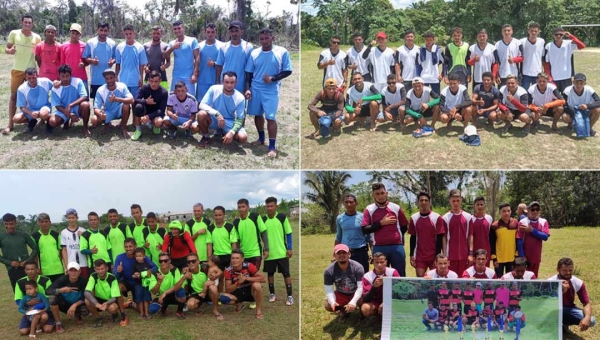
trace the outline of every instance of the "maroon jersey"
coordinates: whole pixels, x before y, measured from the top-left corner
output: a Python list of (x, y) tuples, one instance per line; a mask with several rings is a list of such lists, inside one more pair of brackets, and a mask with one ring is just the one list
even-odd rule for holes
[(398, 245), (403, 244), (401, 230), (400, 226), (407, 226), (408, 222), (406, 217), (400, 206), (391, 202), (387, 202), (384, 207), (380, 207), (375, 203), (371, 204), (364, 209), (362, 225), (364, 227), (381, 221), (384, 217), (389, 215), (396, 217), (397, 223), (385, 226), (373, 233), (373, 245)]
[(437, 254), (437, 235), (446, 233), (446, 224), (439, 214), (432, 212), (426, 215), (422, 215), (418, 212), (411, 216), (409, 223), (408, 233), (417, 239), (414, 256), (417, 261), (434, 261)]
[[(237, 283), (239, 274), (241, 274), (245, 277), (251, 277), (255, 275), (258, 271), (258, 269), (253, 263), (243, 262), (241, 270), (238, 271), (234, 270), (233, 266), (227, 267), (224, 274), (225, 280), (232, 280), (232, 283), (235, 284)], [(253, 283), (245, 280), (243, 284), (238, 285), (238, 289), (244, 287), (251, 286)]]
[[(589, 298), (584, 281), (574, 276), (573, 275), (569, 281), (568, 280), (569, 286), (567, 292), (562, 294), (564, 307), (575, 307), (575, 296), (576, 294), (580, 301), (584, 306), (590, 302)], [(555, 275), (550, 278), (550, 280), (562, 280), (562, 278), (559, 278), (558, 275)]]
[[(541, 263), (542, 247), (542, 241), (529, 233), (521, 231), (519, 228), (516, 233), (516, 239), (523, 239), (523, 251), (525, 256), (530, 263)], [(530, 220), (527, 217), (519, 222), (519, 227), (523, 225), (530, 225), (534, 228), (550, 236), (550, 231), (549, 226), (547, 220), (540, 218), (536, 221)]]
[(497, 276), (494, 270), (487, 268), (482, 272), (481, 273), (476, 270), (475, 266), (472, 266), (463, 272), (462, 278), (468, 278), (489, 279), (497, 279)]
[(472, 216), (468, 213), (463, 211), (457, 215), (451, 212), (446, 213), (443, 217), (447, 226), (446, 238), (447, 238), (446, 252), (449, 261), (455, 261), (466, 260), (468, 259), (469, 251), (468, 238), (473, 235), (473, 230), (470, 225)]
[(437, 321), (442, 323), (448, 321), (449, 319), (449, 312), (447, 309), (443, 311), (441, 310), (439, 310), (438, 320)]
[(485, 249), (488, 255), (491, 255), (491, 250), (489, 234), (490, 234), (490, 230), (493, 220), (491, 216), (486, 214), (485, 216), (480, 218), (473, 216), (471, 221), (473, 232), (473, 250), (481, 249)]

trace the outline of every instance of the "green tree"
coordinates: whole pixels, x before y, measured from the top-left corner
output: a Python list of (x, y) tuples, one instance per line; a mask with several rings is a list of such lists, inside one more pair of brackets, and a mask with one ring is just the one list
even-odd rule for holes
[(337, 216), (340, 212), (340, 208), (342, 204), (344, 195), (350, 192), (345, 182), (352, 177), (349, 173), (342, 171), (308, 171), (304, 183), (310, 190), (304, 196), (309, 202), (316, 203), (324, 209), (324, 213), (325, 219), (330, 227), (330, 233), (336, 233), (336, 220)]

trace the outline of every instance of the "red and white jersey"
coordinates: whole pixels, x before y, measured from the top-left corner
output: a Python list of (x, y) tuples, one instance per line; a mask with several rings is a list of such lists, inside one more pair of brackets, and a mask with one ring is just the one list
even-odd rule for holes
[(434, 269), (427, 272), (424, 277), (427, 278), (443, 278), (454, 279), (459, 278), (458, 275), (458, 274), (451, 270), (448, 270), (447, 274), (445, 276), (441, 276), (437, 273), (437, 269)]
[[(531, 271), (525, 271), (525, 272), (522, 279), (525, 280), (535, 280), (537, 279), (536, 274)], [(514, 276), (514, 271), (512, 271), (510, 272), (505, 274), (500, 278), (503, 280), (516, 280), (516, 278)]]
[(417, 261), (434, 261), (437, 254), (437, 235), (446, 233), (446, 224), (439, 214), (432, 211), (427, 215), (423, 216), (418, 212), (412, 215), (409, 224), (408, 233), (417, 239), (414, 256)]
[(528, 37), (526, 37), (519, 40), (523, 48), (523, 55), (524, 59), (522, 65), (522, 74), (533, 77), (537, 77), (538, 73), (543, 72), (543, 68), (542, 61), (544, 56), (545, 46), (545, 40), (538, 37), (535, 42), (531, 42)]
[[(518, 229), (516, 233), (516, 239), (523, 239), (523, 248), (524, 254), (527, 259), (530, 263), (541, 263), (542, 245), (543, 241), (528, 233)], [(550, 231), (548, 222), (544, 218), (540, 218), (536, 221), (532, 221), (527, 217), (519, 221), (519, 227), (525, 225), (530, 225), (534, 228), (550, 236)]]
[(446, 223), (447, 229), (446, 237), (447, 242), (445, 254), (446, 252), (449, 261), (465, 260), (468, 259), (469, 251), (468, 238), (473, 235), (473, 231), (471, 224), (472, 215), (462, 210), (458, 215), (451, 212), (446, 213), (443, 218)]
[(370, 271), (364, 275), (362, 279), (363, 291), (363, 296), (373, 289), (375, 290), (373, 300), (378, 301), (378, 302), (383, 301), (383, 285), (377, 288), (373, 286), (374, 282), (377, 278), (381, 276), (386, 277), (400, 277), (400, 276), (396, 269), (390, 267), (386, 267), (384, 274), (380, 275), (376, 274), (374, 270)]
[(468, 278), (489, 279), (497, 279), (497, 276), (494, 270), (491, 269), (486, 267), (485, 271), (480, 273), (476, 271), (475, 266), (472, 266), (465, 270), (462, 275), (462, 278)]
[(488, 257), (491, 256), (491, 248), (489, 240), (490, 229), (493, 222), (493, 218), (490, 215), (486, 214), (483, 217), (479, 218), (473, 215), (471, 221), (473, 232), (473, 250), (475, 251), (478, 249), (484, 249), (487, 251)]
[(372, 234), (373, 245), (398, 245), (403, 244), (402, 236), (400, 226), (407, 226), (408, 222), (404, 213), (399, 205), (388, 201), (383, 207), (379, 207), (375, 202), (366, 207), (363, 214), (362, 226), (368, 226), (381, 221), (384, 217), (389, 215), (395, 217), (397, 222), (394, 224), (384, 226)]
[(532, 104), (537, 106), (541, 106), (547, 103), (549, 103), (555, 100), (563, 98), (559, 91), (555, 85), (551, 83), (547, 83), (547, 89), (542, 93), (539, 88), (537, 84), (533, 84), (529, 87), (528, 92), (532, 98)]
[[(585, 285), (584, 281), (572, 275), (569, 281), (569, 287), (566, 293), (563, 293), (563, 307), (575, 307), (575, 295), (577, 295), (580, 301), (584, 306), (590, 302), (588, 294)], [(559, 275), (555, 275), (551, 277), (550, 276), (549, 280), (562, 280), (557, 276)]]

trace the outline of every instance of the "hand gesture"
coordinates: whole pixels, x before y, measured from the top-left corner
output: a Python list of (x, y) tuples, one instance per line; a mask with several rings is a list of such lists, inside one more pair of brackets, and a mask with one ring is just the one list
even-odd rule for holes
[(321, 110), (319, 111), (318, 111), (317, 115), (320, 117), (322, 117), (326, 115), (326, 112)]
[(109, 102), (117, 102), (117, 98), (115, 94), (113, 93), (115, 92), (111, 92), (109, 96)]
[(185, 272), (183, 276), (184, 276), (186, 280), (188, 280), (192, 279), (193, 275), (192, 277), (192, 272), (188, 270), (188, 271)]
[(245, 91), (244, 96), (245, 96), (247, 100), (251, 100), (252, 98), (252, 94), (250, 89), (249, 89)]
[(214, 67), (215, 65), (215, 61), (212, 60), (212, 58), (209, 58), (208, 62), (207, 60), (207, 65), (210, 67)]
[(96, 246), (94, 246), (91, 250), (90, 248), (90, 252), (93, 254), (97, 254), (98, 252), (98, 250)]
[(245, 282), (246, 278), (244, 275), (240, 273), (239, 275), (238, 273), (238, 282), (241, 284)]
[(336, 62), (335, 59), (331, 59), (327, 61), (327, 65), (335, 65)]
[(265, 74), (263, 77), (263, 81), (267, 84), (271, 84), (272, 83), (272, 79), (271, 76)]
[(480, 56), (476, 54), (474, 58), (475, 62), (479, 62), (480, 60)]
[(81, 69), (85, 68), (85, 63), (84, 65), (83, 61), (80, 60), (78, 64), (78, 68)]
[(513, 58), (512, 56), (509, 56), (508, 59), (509, 64), (513, 64), (514, 63)]
[(117, 272), (120, 273), (123, 271), (123, 267), (122, 262), (120, 262), (117, 268)]
[(387, 215), (379, 222), (384, 226), (389, 225), (396, 224), (397, 220), (395, 216), (393, 215)]
[(514, 98), (515, 97), (510, 94), (507, 95), (507, 100), (508, 102), (512, 102), (512, 101)]
[(162, 244), (158, 244), (156, 247), (157, 250), (162, 250)]
[(370, 43), (370, 46), (373, 47), (376, 45), (377, 45), (377, 41), (376, 40), (372, 40)]
[(383, 284), (383, 278), (382, 276), (378, 276), (375, 280), (373, 284), (375, 288), (381, 287)]
[(154, 99), (153, 100), (152, 96), (149, 96), (146, 100), (146, 104), (151, 105), (155, 105), (156, 103)]
[(92, 60), (92, 64), (96, 66), (99, 64), (99, 60), (98, 60), (97, 56)]
[(113, 68), (112, 67), (116, 62), (115, 58), (110, 58), (108, 62), (108, 63), (109, 68)]
[(225, 120), (222, 115), (220, 115), (216, 117), (218, 122), (218, 127), (222, 129), (225, 125)]
[(569, 288), (569, 282), (566, 280), (562, 280), (562, 286), (563, 294), (567, 293), (567, 292)]
[(173, 50), (181, 48), (182, 44), (180, 41), (176, 40), (174, 44), (173, 43), (172, 48)]
[(427, 103), (421, 103), (421, 108), (422, 112), (426, 111), (429, 107)]

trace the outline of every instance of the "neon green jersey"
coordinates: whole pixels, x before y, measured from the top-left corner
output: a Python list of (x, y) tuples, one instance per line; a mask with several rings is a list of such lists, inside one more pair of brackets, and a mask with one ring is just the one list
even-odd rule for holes
[(289, 221), (285, 215), (277, 212), (274, 217), (270, 218), (266, 215), (263, 218), (267, 231), (269, 243), (269, 257), (265, 260), (272, 260), (281, 259), (287, 257), (286, 235), (293, 233)]
[(263, 219), (257, 214), (251, 213), (244, 219), (239, 218), (234, 221), (240, 244), (240, 248), (244, 254), (245, 259), (246, 258), (261, 256), (261, 244), (260, 233), (267, 231)]
[(46, 235), (40, 230), (33, 233), (32, 237), (38, 246), (39, 250), (39, 262), (42, 275), (51, 275), (64, 274), (63, 264), (61, 258), (60, 234), (56, 231), (50, 229)]
[(143, 247), (145, 242), (144, 243), (143, 230), (148, 227), (147, 226), (147, 222), (146, 224), (145, 218), (142, 218), (141, 224), (136, 224), (135, 220), (131, 223), (129, 225), (129, 229), (132, 230), (132, 236), (136, 241), (137, 248), (138, 247)]
[(117, 278), (111, 273), (106, 272), (106, 278), (101, 279), (97, 273), (91, 274), (85, 289), (86, 291), (93, 292), (96, 298), (107, 300), (120, 297), (121, 295)]
[(210, 234), (210, 239), (206, 241), (213, 244), (213, 253), (216, 255), (230, 255), (232, 251), (232, 243), (238, 242), (238, 237), (237, 232), (234, 227), (231, 223), (225, 222), (222, 226), (218, 227), (214, 222), (208, 227), (208, 231)]
[[(208, 260), (207, 249), (207, 238), (208, 232), (202, 234), (198, 234), (194, 242), (199, 258), (199, 260), (204, 262)], [(212, 224), (210, 220), (206, 218), (202, 218), (199, 222), (194, 219), (189, 220), (186, 224), (186, 230), (190, 232), (193, 239), (194, 234), (202, 230), (207, 230), (209, 225)], [(193, 225), (192, 226), (190, 231), (189, 225)]]
[[(167, 274), (162, 273), (159, 267), (159, 272), (161, 272), (163, 276), (163, 280), (159, 288), (158, 294), (160, 295), (169, 289), (176, 285), (176, 283), (180, 280), (182, 276), (178, 268), (173, 268), (169, 270)], [(158, 282), (157, 277), (153, 275), (149, 280), (148, 288), (152, 291)]]
[(108, 251), (112, 249), (111, 245), (108, 239), (104, 233), (104, 231), (87, 229), (81, 236), (80, 239), (80, 251), (87, 253), (87, 251), (85, 252), (83, 251), (93, 249), (94, 247), (98, 250), (96, 254), (91, 253), (87, 256), (91, 267), (92, 267), (95, 260), (101, 259), (110, 264), (112, 262)]
[(113, 259), (119, 255), (125, 252), (124, 245), (124, 241), (126, 238), (133, 237), (131, 230), (126, 224), (120, 222), (115, 226), (110, 225), (103, 230), (103, 231), (107, 236), (112, 248), (112, 253)]
[[(26, 276), (16, 281), (14, 296), (15, 301), (20, 300), (23, 298), (25, 290), (25, 283), (29, 281), (29, 278)], [(38, 284), (38, 292), (47, 296), (45, 292), (50, 287), (51, 283), (50, 279), (46, 276), (38, 275), (36, 281)]]

